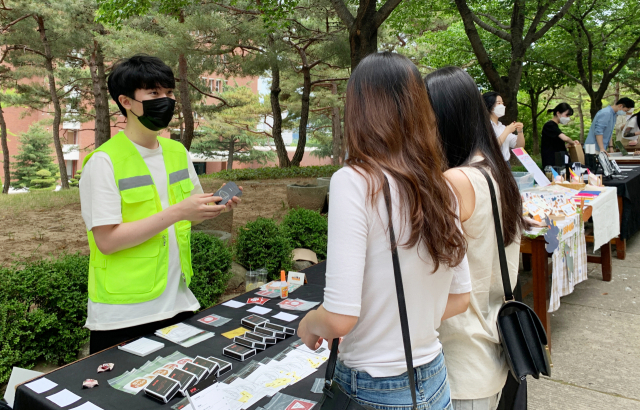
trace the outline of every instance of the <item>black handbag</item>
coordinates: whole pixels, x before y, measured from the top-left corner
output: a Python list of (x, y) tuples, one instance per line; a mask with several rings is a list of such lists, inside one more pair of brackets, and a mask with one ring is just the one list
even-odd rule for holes
[[(413, 404), (413, 409), (417, 410), (416, 389), (408, 321), (401, 273), (396, 243), (395, 235), (392, 222), (392, 207), (390, 197), (390, 190), (388, 181), (385, 175), (384, 187), (383, 192), (389, 218), (389, 230), (396, 289), (406, 363)], [(358, 403), (341, 388), (338, 383), (333, 383), (333, 379), (337, 358), (339, 341), (333, 339), (325, 376), (325, 384), (323, 388), (323, 397), (320, 402), (320, 410), (363, 410), (369, 408)]]
[(501, 343), (511, 373), (518, 383), (529, 375), (537, 379), (540, 375), (551, 376), (551, 362), (546, 333), (538, 316), (528, 305), (515, 300), (511, 287), (506, 257), (501, 225), (494, 187), (490, 177), (484, 169), (478, 168), (488, 182), (491, 197), (495, 229), (498, 248), (502, 280), (504, 291), (504, 303), (498, 312), (497, 325)]

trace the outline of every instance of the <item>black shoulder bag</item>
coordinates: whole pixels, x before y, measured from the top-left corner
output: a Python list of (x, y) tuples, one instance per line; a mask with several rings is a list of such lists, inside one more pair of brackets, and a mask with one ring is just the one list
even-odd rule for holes
[[(408, 321), (401, 273), (396, 243), (395, 235), (392, 222), (392, 207), (390, 197), (390, 190), (388, 181), (385, 175), (383, 193), (389, 217), (389, 229), (395, 280), (403, 342), (407, 367), (407, 373), (409, 380), (413, 404), (413, 410), (417, 409), (416, 389)], [(325, 385), (323, 389), (323, 397), (320, 403), (321, 410), (363, 410), (368, 408), (358, 403), (341, 388), (338, 383), (333, 383), (333, 378), (337, 360), (338, 348), (338, 340), (333, 340), (325, 376)]]
[(529, 374), (538, 379), (540, 374), (551, 376), (551, 367), (546, 333), (536, 313), (526, 304), (516, 301), (512, 293), (498, 208), (494, 187), (490, 177), (484, 169), (478, 168), (488, 182), (492, 204), (496, 236), (498, 248), (505, 302), (498, 312), (497, 323), (501, 344), (505, 353), (508, 365), (513, 376), (519, 383)]

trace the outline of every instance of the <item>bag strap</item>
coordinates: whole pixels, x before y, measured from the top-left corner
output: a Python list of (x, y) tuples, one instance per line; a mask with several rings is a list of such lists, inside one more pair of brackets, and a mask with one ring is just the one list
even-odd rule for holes
[[(392, 207), (390, 199), (390, 190), (388, 180), (385, 175), (385, 181), (383, 189), (384, 198), (389, 216), (389, 226), (394, 272), (400, 319), (407, 370), (413, 404), (413, 409), (417, 409), (416, 387), (413, 369), (413, 361), (407, 313), (402, 279), (397, 249), (395, 234), (393, 227), (391, 215)], [(326, 369), (324, 393), (327, 394), (332, 384), (337, 359), (338, 349), (338, 341), (334, 339), (332, 342), (331, 351)]]
[(514, 297), (512, 291), (508, 269), (502, 230), (494, 186), (489, 174), (483, 168), (477, 168), (484, 176), (488, 184), (491, 198), (496, 236), (496, 240), (498, 247), (500, 265), (505, 301), (514, 300)]
[(414, 374), (412, 353), (407, 312), (402, 278), (395, 235), (392, 220), (392, 207), (389, 183), (387, 177), (385, 177), (383, 192), (388, 213), (389, 223), (389, 230), (395, 281), (401, 328), (409, 381), (414, 409), (417, 409), (416, 387)]

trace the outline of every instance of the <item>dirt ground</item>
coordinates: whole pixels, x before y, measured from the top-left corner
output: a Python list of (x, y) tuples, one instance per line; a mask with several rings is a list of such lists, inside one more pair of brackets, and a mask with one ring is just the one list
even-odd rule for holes
[[(84, 223), (81, 216), (80, 204), (76, 203), (61, 207), (16, 213), (0, 210), (0, 265), (9, 265), (14, 261), (22, 259), (38, 259), (63, 252), (88, 254), (89, 252)], [(234, 233), (238, 227), (261, 216), (281, 220), (288, 210), (286, 198), (286, 184), (315, 182), (315, 178), (299, 178), (297, 179), (242, 181), (238, 184), (245, 188), (241, 204), (234, 212), (233, 229)], [(204, 192), (213, 192), (220, 187), (221, 181), (202, 179)]]

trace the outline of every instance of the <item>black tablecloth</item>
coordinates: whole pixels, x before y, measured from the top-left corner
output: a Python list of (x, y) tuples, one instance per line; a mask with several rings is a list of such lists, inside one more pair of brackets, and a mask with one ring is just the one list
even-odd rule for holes
[(628, 176), (624, 179), (613, 179), (603, 181), (605, 186), (617, 187), (617, 195), (623, 199), (623, 206), (620, 230), (620, 235), (622, 239), (630, 239), (634, 234), (640, 230), (640, 166), (627, 171), (623, 171), (622, 175)]
[[(73, 409), (88, 401), (106, 410), (168, 409), (183, 398), (179, 394), (167, 404), (162, 404), (147, 397), (143, 392), (133, 395), (111, 388), (106, 381), (134, 368), (138, 368), (148, 361), (158, 356), (167, 356), (174, 352), (179, 351), (192, 357), (199, 355), (205, 357), (214, 356), (233, 363), (233, 369), (222, 378), (239, 371), (252, 360), (259, 361), (266, 357), (273, 357), (292, 343), (298, 336), (292, 336), (274, 345), (243, 362), (234, 360), (222, 355), (222, 349), (233, 342), (220, 334), (241, 327), (240, 319), (253, 313), (247, 313), (247, 309), (257, 305), (248, 305), (235, 309), (220, 304), (199, 313), (185, 323), (216, 333), (214, 337), (189, 348), (185, 348), (153, 335), (146, 335), (150, 339), (160, 341), (166, 344), (164, 348), (145, 357), (140, 357), (112, 348), (78, 361), (43, 376), (59, 385), (55, 388), (38, 395), (23, 385), (18, 386), (13, 410), (22, 410), (61, 409), (57, 405), (45, 398), (65, 388), (83, 398), (64, 409)], [(325, 262), (305, 270), (309, 283), (292, 292), (289, 297), (322, 302), (325, 279)], [(326, 363), (315, 373), (293, 385), (281, 390), (286, 394), (315, 401), (320, 400), (321, 396), (310, 391), (316, 377), (324, 377)], [(221, 327), (212, 327), (196, 321), (212, 313), (233, 319)], [(284, 311), (299, 316), (297, 320), (287, 323), (272, 318), (273, 323), (295, 328), (307, 312)], [(269, 318), (280, 311), (277, 305), (281, 299), (272, 299), (263, 306), (274, 310), (263, 316)], [(97, 366), (104, 363), (115, 363), (114, 371), (97, 374)], [(82, 382), (89, 378), (98, 380), (99, 386), (92, 389), (82, 389)], [(234, 299), (244, 303), (255, 294), (255, 290)], [(264, 406), (271, 398), (266, 397), (260, 400), (252, 409), (258, 406)]]

